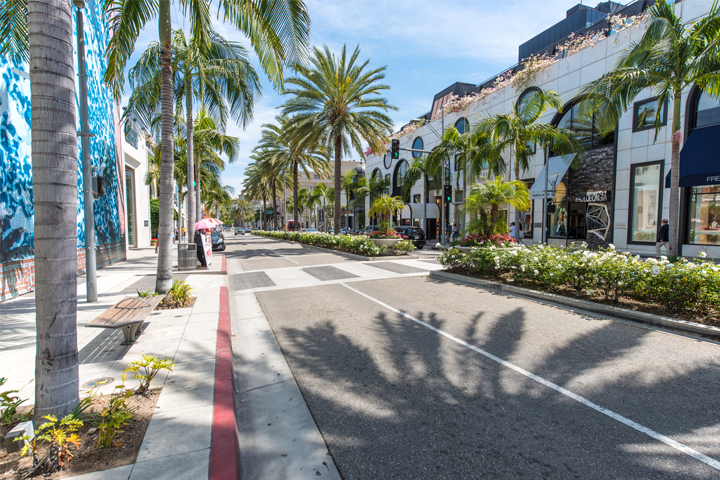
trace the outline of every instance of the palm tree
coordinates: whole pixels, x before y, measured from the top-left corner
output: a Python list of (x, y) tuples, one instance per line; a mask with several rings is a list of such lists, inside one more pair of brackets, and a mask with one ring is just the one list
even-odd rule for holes
[[(581, 92), (587, 99), (583, 107), (587, 116), (596, 112), (605, 132), (615, 128), (624, 112), (633, 105), (635, 98), (646, 89), (651, 89), (658, 100), (658, 105), (664, 105), (668, 100), (672, 100), (672, 128), (671, 181), (669, 205), (670, 228), (669, 241), (671, 254), (677, 254), (679, 243), (678, 231), (679, 213), (679, 162), (680, 158), (682, 91), (695, 84), (713, 98), (720, 98), (720, 78), (717, 73), (720, 69), (720, 6), (714, 2), (707, 16), (687, 26), (675, 12), (675, 3), (659, 0), (648, 10), (649, 14), (644, 35), (619, 55), (614, 69), (588, 85)], [(662, 116), (658, 114), (654, 125), (657, 138), (661, 126)]]
[(350, 202), (350, 198), (354, 191), (358, 188), (358, 184), (356, 178), (358, 172), (354, 169), (348, 171), (341, 177), (341, 187), (346, 196), (346, 223), (346, 229), (348, 228), (349, 220)]
[(328, 187), (323, 183), (319, 183), (314, 187), (313, 191), (313, 195), (318, 197), (318, 198), (321, 203), (322, 208), (325, 219), (323, 227), (323, 231), (327, 232), (328, 219), (331, 214), (332, 216), (331, 210), (332, 206), (330, 205), (334, 198), (334, 187)]
[[(495, 171), (504, 172), (506, 168), (502, 153), (506, 151), (510, 153), (510, 170), (513, 171), (513, 159), (515, 180), (519, 180), (521, 172), (527, 171), (532, 157), (535, 153), (536, 145), (546, 146), (551, 144), (556, 154), (576, 153), (571, 168), (577, 168), (582, 160), (582, 147), (573, 131), (547, 124), (535, 123), (545, 112), (548, 108), (554, 108), (561, 112), (563, 105), (562, 99), (554, 92), (535, 91), (527, 96), (507, 114), (497, 114), (484, 117), (475, 128), (473, 134), (487, 139), (487, 143), (481, 146), (477, 155), (483, 163), (490, 165)], [(515, 224), (520, 225), (520, 210), (515, 208)], [(520, 240), (520, 229), (516, 227), (515, 234), (516, 241)]]
[[(358, 187), (355, 191), (357, 199), (356, 201), (364, 200), (365, 198), (369, 196), (371, 204), (374, 204), (374, 201), (384, 195), (388, 194), (390, 186), (390, 180), (381, 176), (372, 175), (368, 178), (362, 179)], [(368, 212), (368, 220), (373, 216)]]
[(310, 67), (298, 66), (299, 76), (288, 79), (286, 93), (292, 97), (283, 105), (283, 114), (292, 116), (292, 125), (295, 137), (312, 145), (328, 145), (334, 148), (334, 186), (335, 200), (334, 216), (335, 232), (340, 230), (341, 175), (342, 154), (348, 154), (353, 147), (363, 159), (363, 146), (365, 141), (376, 151), (383, 149), (389, 135), (392, 131), (392, 122), (385, 112), (396, 109), (379, 96), (388, 86), (380, 83), (384, 78), (384, 67), (366, 71), (369, 61), (358, 62), (359, 45), (348, 58), (345, 44), (339, 58), (334, 55), (326, 44), (323, 50), (315, 48)]
[(263, 201), (263, 207), (261, 211), (261, 216), (262, 228), (265, 229), (265, 221), (264, 212), (266, 212), (266, 203), (271, 194), (265, 173), (257, 162), (252, 163), (246, 168), (245, 173), (246, 177), (243, 183), (243, 191), (246, 197), (250, 199), (259, 200)]
[(278, 168), (291, 167), (293, 176), (293, 218), (297, 225), (299, 217), (298, 212), (299, 170), (301, 167), (309, 181), (311, 170), (324, 177), (330, 171), (329, 160), (329, 149), (321, 144), (304, 142), (302, 138), (297, 136), (293, 130), (292, 121), (285, 116), (279, 116), (275, 118), (277, 124), (264, 124), (260, 141), (255, 150), (263, 151), (264, 158), (271, 158)]
[(373, 204), (368, 213), (368, 216), (379, 215), (381, 219), (379, 231), (383, 233), (387, 233), (391, 230), (392, 226), (389, 221), (392, 216), (393, 212), (400, 210), (405, 206), (405, 203), (401, 197), (391, 197), (387, 195), (383, 195), (382, 197), (376, 199)]
[[(73, 53), (74, 38), (71, 3), (30, 0), (25, 10), (18, 2), (3, 2), (0, 17), (0, 29), (5, 40), (2, 53), (17, 61), (29, 61), (32, 103), (31, 122), (32, 177), (34, 197), (34, 254), (36, 309), (36, 347), (34, 424), (38, 426), (44, 415), (63, 415), (73, 410), (79, 399), (79, 380), (76, 319), (77, 315), (77, 169), (78, 156)], [(7, 10), (17, 6), (17, 16)]]
[(506, 204), (520, 210), (526, 210), (529, 206), (529, 191), (525, 183), (518, 180), (507, 181), (501, 175), (491, 180), (481, 176), (481, 182), (471, 186), (463, 207), (463, 213), (467, 213), (472, 217), (479, 216), (480, 222), (471, 221), (469, 230), (477, 233), (489, 235), (495, 233), (499, 218), (499, 208), (501, 204)]
[[(105, 0), (104, 8), (109, 14), (109, 29), (111, 37), (107, 50), (108, 66), (104, 79), (112, 86), (115, 98), (120, 99), (124, 84), (124, 72), (126, 64), (133, 52), (136, 40), (144, 26), (157, 15), (160, 35), (160, 89), (163, 151), (161, 164), (159, 250), (156, 284), (156, 292), (166, 292), (172, 283), (171, 230), (172, 216), (173, 120), (172, 34), (170, 0)], [(297, 63), (305, 58), (308, 42), (309, 20), (303, 0), (287, 0), (283, 2), (268, 2), (260, 0), (227, 0), (219, 2), (218, 13), (248, 37), (265, 71), (277, 87), (282, 84), (282, 70), (284, 65)], [(189, 0), (178, 3), (183, 13), (190, 18), (192, 37), (203, 49), (210, 45), (212, 20), (209, 0)]]
[[(210, 29), (207, 45), (201, 44), (193, 38), (188, 41), (181, 29), (173, 33), (172, 43), (175, 102), (177, 115), (182, 116), (184, 100), (186, 115), (186, 138), (189, 159), (186, 163), (187, 192), (194, 192), (196, 162), (194, 158), (193, 137), (193, 101), (197, 99), (201, 103), (203, 111), (207, 111), (215, 117), (218, 124), (224, 126), (227, 121), (228, 114), (238, 123), (244, 127), (252, 118), (254, 99), (260, 95), (260, 84), (256, 73), (248, 58), (247, 52), (241, 44), (228, 41)], [(130, 84), (133, 90), (123, 117), (132, 119), (148, 131), (160, 105), (160, 43), (153, 41), (129, 73)], [(193, 235), (196, 211), (195, 196), (188, 196), (188, 227), (189, 239)]]

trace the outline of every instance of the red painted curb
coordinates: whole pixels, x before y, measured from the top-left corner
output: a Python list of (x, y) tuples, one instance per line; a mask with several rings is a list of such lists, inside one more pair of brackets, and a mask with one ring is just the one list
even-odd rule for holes
[(226, 257), (225, 254), (222, 254), (222, 260), (221, 271), (226, 273), (227, 271)]
[[(234, 395), (230, 327), (229, 296), (227, 287), (220, 287), (220, 307), (217, 340), (217, 350), (214, 395), (214, 409), (211, 447), (210, 480), (227, 480), (239, 478), (239, 466), (238, 451), (235, 422)], [(225, 259), (223, 255), (223, 271), (225, 268)]]

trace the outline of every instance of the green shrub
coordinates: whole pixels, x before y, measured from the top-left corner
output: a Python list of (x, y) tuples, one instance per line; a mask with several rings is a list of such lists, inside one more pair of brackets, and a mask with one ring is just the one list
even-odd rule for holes
[(337, 235), (326, 233), (314, 233), (271, 231), (252, 231), (253, 234), (260, 235), (287, 241), (296, 241), (300, 243), (338, 250), (370, 257), (374, 257), (381, 253), (385, 252), (386, 247), (378, 247), (369, 239), (362, 235)]
[[(32, 417), (32, 413), (20, 415), (17, 412), (18, 407), (27, 400), (14, 395), (13, 394), (18, 393), (18, 390), (7, 390), (9, 391), (0, 392), (0, 425), (9, 425), (13, 423), (24, 421)], [(7, 378), (3, 377), (0, 377), (0, 387), (7, 382)]]
[(497, 276), (509, 274), (509, 279), (519, 284), (550, 291), (561, 287), (573, 289), (590, 297), (599, 297), (616, 303), (623, 297), (663, 306), (671, 311), (690, 310), (700, 313), (717, 312), (720, 304), (720, 267), (709, 261), (690, 261), (681, 257), (673, 264), (666, 257), (642, 259), (627, 252), (617, 252), (613, 246), (597, 250), (589, 250), (585, 244), (579, 248), (568, 248), (549, 245), (517, 246), (502, 247), (491, 245), (487, 247), (475, 247), (468, 253), (464, 253), (455, 248), (445, 250), (439, 257), (440, 264), (451, 270), (465, 271)]
[(402, 240), (398, 242), (392, 247), (395, 252), (403, 252), (407, 253), (411, 252), (415, 250), (415, 246), (414, 245), (411, 241), (406, 240)]

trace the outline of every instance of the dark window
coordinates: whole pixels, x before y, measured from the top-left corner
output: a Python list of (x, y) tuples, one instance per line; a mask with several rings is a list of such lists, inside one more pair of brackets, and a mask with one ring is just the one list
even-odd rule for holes
[(394, 188), (402, 188), (402, 179), (405, 173), (408, 169), (408, 163), (404, 160), (400, 160), (395, 170), (395, 179)]
[(127, 143), (133, 146), (133, 148), (137, 149), (138, 147), (138, 136), (135, 130), (131, 128), (130, 128), (125, 136)]
[(657, 98), (652, 98), (634, 103), (633, 126), (633, 132), (642, 131), (654, 128), (655, 121), (659, 114), (661, 117), (661, 125), (664, 126), (667, 124), (667, 108), (668, 104), (667, 99), (663, 105), (659, 105)]
[(695, 121), (695, 127), (700, 127), (712, 125), (720, 123), (720, 100), (719, 100), (708, 95), (703, 92), (699, 97), (697, 103)]
[(469, 124), (467, 119), (463, 117), (463, 118), (460, 119), (455, 123), (455, 127), (461, 135), (468, 131)]
[(632, 243), (655, 243), (662, 207), (662, 197), (663, 161), (631, 165), (631, 178), (628, 235), (628, 241)]
[(594, 116), (592, 118), (582, 117), (579, 114), (579, 105), (574, 105), (571, 107), (566, 107), (562, 116), (555, 124), (559, 127), (574, 131), (580, 144), (587, 150), (613, 144), (615, 139), (614, 136), (614, 131), (607, 133), (603, 135), (600, 131)]
[[(413, 142), (413, 144), (412, 148), (415, 150), (423, 150), (424, 146), (424, 145), (423, 141), (421, 137), (417, 137)], [(415, 158), (419, 158), (422, 154), (422, 153), (413, 151), (412, 153), (412, 157)]]

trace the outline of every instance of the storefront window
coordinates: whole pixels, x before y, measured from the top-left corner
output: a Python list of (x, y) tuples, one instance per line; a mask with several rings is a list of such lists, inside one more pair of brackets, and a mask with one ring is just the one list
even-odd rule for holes
[(566, 238), (567, 232), (567, 211), (565, 203), (566, 191), (565, 183), (560, 182), (555, 191), (555, 196), (551, 199), (553, 203), (549, 203), (549, 207), (554, 207), (556, 211), (548, 214), (548, 238)]
[[(531, 199), (529, 203), (530, 203), (528, 210), (520, 212), (520, 226), (523, 231), (523, 238), (533, 238), (533, 214), (534, 200)], [(534, 179), (529, 180), (522, 180), (527, 186), (529, 190), (534, 183)]]
[(655, 242), (657, 233), (657, 225), (660, 213), (661, 197), (662, 163), (634, 166), (632, 172), (632, 198), (630, 208), (630, 242)]
[(688, 221), (689, 243), (693, 244), (710, 245), (720, 245), (720, 185), (706, 186), (693, 187), (690, 198)]

